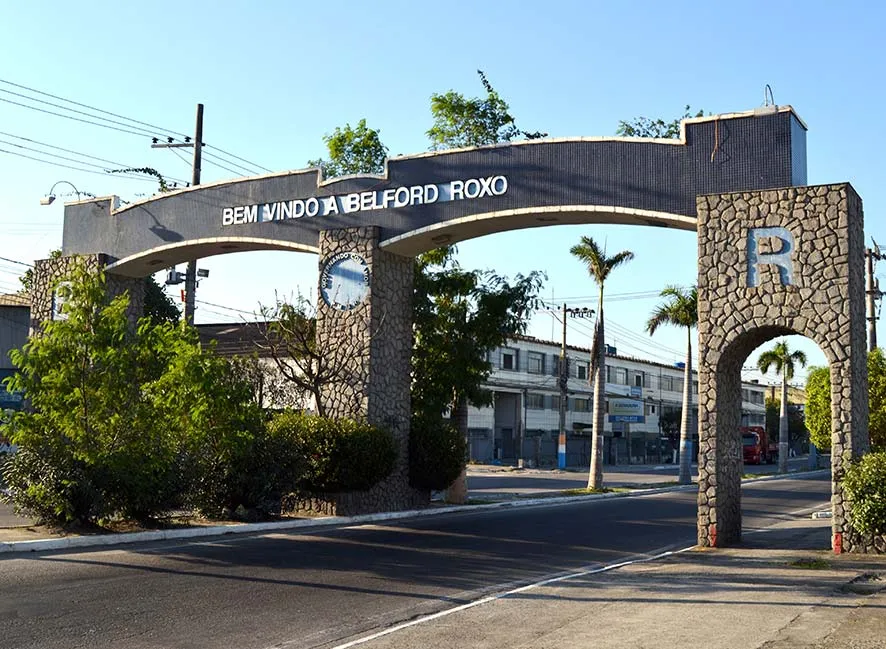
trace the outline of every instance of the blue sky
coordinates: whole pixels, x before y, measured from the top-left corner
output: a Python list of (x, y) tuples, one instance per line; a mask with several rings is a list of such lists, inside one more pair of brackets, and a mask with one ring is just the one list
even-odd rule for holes
[[(415, 2), (158, 2), (149, 4), (110, 2), (32, 2), (7, 5), (0, 27), (0, 78), (179, 132), (192, 132), (196, 103), (205, 103), (205, 141), (270, 170), (296, 169), (325, 153), (321, 137), (338, 126), (364, 118), (380, 132), (392, 155), (426, 151), (430, 94), (452, 89), (474, 96), (482, 92), (475, 70), (483, 68), (525, 130), (545, 130), (553, 136), (611, 135), (620, 120), (641, 115), (673, 118), (688, 104), (712, 113), (749, 110), (763, 103), (764, 84), (771, 85), (777, 105), (791, 104), (808, 125), (808, 183), (851, 182), (864, 200), (867, 234), (886, 244), (882, 109), (885, 104), (883, 9), (871, 2), (750, 2), (739, 3), (506, 1), (429, 3)], [(668, 284), (691, 285), (697, 273), (696, 237), (693, 233), (613, 226), (560, 226), (494, 235), (459, 245), (459, 259), (465, 267), (492, 268), (507, 275), (539, 269), (548, 273), (545, 299), (592, 307), (597, 289), (568, 250), (584, 233), (606, 241), (609, 250), (633, 249), (636, 260), (613, 274), (607, 286), (607, 341), (623, 353), (669, 363), (682, 358), (685, 334), (664, 329), (651, 340), (642, 330), (656, 299), (648, 296)], [(61, 245), (62, 201), (45, 208), (38, 201), (57, 180), (69, 181), (82, 191), (133, 199), (154, 190), (155, 184), (47, 165), (0, 152), (0, 257), (30, 262)], [(21, 100), (7, 92), (0, 97), (0, 150), (39, 156), (8, 143), (35, 146), (11, 134), (136, 167), (153, 166), (169, 177), (190, 178), (189, 164), (167, 150), (150, 149), (148, 139), (59, 118), (7, 103)], [(249, 311), (279, 295), (316, 294), (316, 257), (292, 253), (244, 253), (203, 260), (211, 275), (201, 283), (198, 300)], [(201, 303), (197, 322), (239, 321), (242, 313)], [(534, 317), (530, 333), (546, 339), (560, 336), (549, 314)], [(0, 292), (15, 290), (20, 266), (0, 261)], [(588, 345), (590, 326), (572, 321), (568, 334), (570, 343)], [(203, 182), (232, 177), (231, 171), (205, 163)], [(799, 338), (792, 341), (820, 365), (824, 358), (814, 345)], [(886, 285), (886, 261), (878, 272)]]

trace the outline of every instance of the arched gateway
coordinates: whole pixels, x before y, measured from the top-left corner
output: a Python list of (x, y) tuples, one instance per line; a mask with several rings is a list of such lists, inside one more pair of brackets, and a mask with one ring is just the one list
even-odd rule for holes
[[(611, 223), (701, 230), (700, 280), (702, 319), (718, 312), (708, 294), (712, 274), (732, 277), (727, 269), (741, 269), (747, 227), (805, 227), (798, 212), (782, 209), (781, 193), (758, 191), (806, 183), (805, 127), (790, 107), (769, 107), (751, 112), (684, 120), (680, 140), (617, 138), (553, 139), (422, 154), (388, 160), (384, 176), (354, 176), (324, 181), (316, 168), (220, 182), (168, 193), (121, 207), (114, 196), (65, 205), (63, 255), (88, 255), (113, 278), (111, 290), (129, 289), (138, 301), (140, 277), (190, 259), (246, 250), (284, 249), (319, 253), (320, 263), (319, 338), (364, 338), (368, 353), (347, 360), (352, 374), (325, 394), (328, 413), (356, 417), (394, 429), (402, 448), (400, 467), (390, 479), (361, 498), (360, 508), (403, 509), (427, 498), (407, 486), (405, 457), (410, 415), (409, 376), (411, 341), (412, 256), (435, 247), (499, 231), (556, 224)], [(701, 542), (729, 541), (740, 536), (739, 491), (732, 481), (741, 455), (733, 440), (737, 422), (717, 411), (730, 412), (732, 392), (716, 387), (733, 379), (728, 352), (708, 364), (708, 337), (715, 336), (741, 353), (746, 342), (779, 332), (808, 330), (774, 311), (788, 304), (766, 295), (785, 289), (764, 271), (746, 300), (771, 305), (763, 336), (734, 329), (744, 316), (702, 325), (702, 497), (699, 517)], [(67, 262), (65, 257), (38, 263), (32, 317), (38, 322), (51, 314), (51, 285)], [(862, 288), (852, 267), (846, 265), (813, 278), (797, 271), (804, 281), (828, 283), (821, 289), (862, 302)], [(863, 315), (851, 312), (834, 320), (836, 329), (813, 338), (839, 363), (839, 349), (857, 345), (847, 332), (861, 326)], [(835, 447), (858, 451), (848, 436), (867, 434), (857, 390), (842, 391), (835, 403), (853, 403), (850, 426), (835, 429)], [(850, 223), (852, 242), (847, 256), (860, 249), (861, 213), (846, 201), (824, 206), (827, 219)], [(796, 251), (829, 259), (847, 245), (838, 233), (809, 242), (795, 231)], [(734, 192), (755, 192), (761, 203), (750, 222), (737, 218), (740, 198)], [(733, 211), (706, 202), (713, 193), (736, 202)], [(850, 365), (837, 365), (834, 372), (859, 371), (855, 355)], [(759, 264), (777, 263), (763, 253), (757, 253)], [(761, 217), (767, 201), (774, 205)]]

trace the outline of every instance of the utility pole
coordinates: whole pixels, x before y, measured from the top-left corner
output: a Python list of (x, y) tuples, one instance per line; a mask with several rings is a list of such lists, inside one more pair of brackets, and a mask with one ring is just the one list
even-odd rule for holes
[(866, 294), (868, 330), (869, 352), (877, 348), (877, 331), (876, 326), (878, 318), (876, 309), (877, 305), (876, 302), (881, 298), (883, 294), (879, 289), (879, 281), (874, 277), (875, 262), (884, 259), (875, 241), (874, 244), (875, 248), (866, 248), (865, 252), (866, 260)]
[(559, 373), (558, 381), (560, 390), (559, 411), (558, 467), (563, 471), (566, 467), (566, 417), (568, 374), (568, 370), (566, 352), (566, 320), (567, 306), (564, 302), (562, 309), (562, 339), (561, 350), (559, 360)]
[[(171, 142), (165, 143), (154, 142), (151, 148), (173, 148), (194, 147), (191, 187), (200, 185), (201, 174), (203, 123), (203, 104), (197, 104), (195, 135), (193, 142), (175, 143)], [(188, 262), (185, 278), (185, 321), (190, 325), (194, 325), (195, 305), (195, 296), (197, 281), (197, 260), (193, 259)]]
[[(197, 271), (197, 260), (193, 259), (188, 262), (186, 274), (185, 291), (186, 291), (185, 320), (188, 325), (194, 325), (195, 309), (195, 298)], [(203, 104), (198, 104), (197, 108), (192, 173), (192, 187), (200, 184), (201, 178), (202, 143), (203, 121)]]
[(517, 468), (523, 469), (525, 464), (524, 459), (524, 444), (526, 433), (526, 427), (528, 412), (528, 392), (526, 388), (524, 388), (521, 393), (522, 401), (522, 416), (519, 429), (519, 439), (518, 441), (519, 449), (517, 453)]
[(581, 318), (591, 318), (595, 312), (592, 308), (568, 308), (565, 302), (562, 307), (562, 338), (559, 362), (558, 382), (560, 391), (559, 416), (558, 463), (558, 469), (566, 469), (566, 411), (567, 407), (569, 370), (566, 349), (567, 314)]

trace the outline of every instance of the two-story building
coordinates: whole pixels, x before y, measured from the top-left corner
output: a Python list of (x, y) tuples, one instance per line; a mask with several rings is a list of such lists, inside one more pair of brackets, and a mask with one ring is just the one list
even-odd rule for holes
[[(523, 441), (522, 457), (531, 465), (556, 465), (561, 393), (559, 382), (560, 345), (521, 335), (488, 355), (493, 371), (485, 387), (493, 392), (493, 406), (469, 409), (470, 456), (472, 460), (512, 462), (517, 459), (521, 434)], [(603, 463), (628, 463), (653, 462), (672, 462), (678, 443), (684, 375), (683, 363), (669, 365), (618, 355), (615, 348), (607, 346), (605, 393), (608, 413), (630, 401), (636, 412), (642, 412), (642, 422), (628, 423), (606, 421), (604, 428)], [(567, 432), (567, 466), (587, 465), (590, 457), (590, 429), (593, 413), (593, 387), (590, 383), (590, 349), (571, 346), (567, 348), (567, 371), (565, 427)], [(765, 387), (753, 382), (742, 384), (742, 425), (765, 425)], [(697, 419), (698, 375), (693, 371), (693, 424)]]

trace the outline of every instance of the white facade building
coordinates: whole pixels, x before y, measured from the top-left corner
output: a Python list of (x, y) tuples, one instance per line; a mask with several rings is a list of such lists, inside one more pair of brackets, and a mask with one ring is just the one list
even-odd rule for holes
[[(489, 358), (493, 371), (485, 387), (493, 392), (493, 406), (469, 409), (470, 454), (473, 461), (516, 461), (521, 433), (523, 437), (523, 458), (531, 465), (556, 466), (559, 428), (559, 367), (560, 345), (522, 335), (491, 353)], [(630, 463), (672, 462), (678, 443), (684, 372), (682, 364), (672, 366), (618, 355), (615, 348), (607, 346), (605, 393), (608, 413), (617, 398), (643, 402), (631, 404), (645, 415), (645, 422), (628, 424), (605, 422), (603, 464), (627, 463), (630, 445)], [(567, 350), (568, 371), (566, 421), (568, 466), (587, 466), (590, 455), (590, 429), (593, 406), (592, 386), (589, 382), (590, 349), (569, 346)], [(765, 386), (746, 381), (742, 386), (742, 425), (765, 425)], [(697, 419), (698, 375), (693, 371), (693, 430)]]

